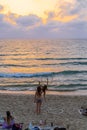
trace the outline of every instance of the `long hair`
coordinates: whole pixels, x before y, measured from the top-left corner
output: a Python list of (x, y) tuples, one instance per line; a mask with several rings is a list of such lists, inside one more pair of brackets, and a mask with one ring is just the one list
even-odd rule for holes
[(12, 118), (11, 113), (10, 115), (10, 111), (6, 111), (7, 119), (7, 123), (9, 124)]
[(41, 86), (39, 86), (38, 85), (37, 90), (38, 95), (41, 95), (42, 91)]
[(42, 87), (42, 91), (45, 92), (47, 89), (47, 85), (45, 85)]

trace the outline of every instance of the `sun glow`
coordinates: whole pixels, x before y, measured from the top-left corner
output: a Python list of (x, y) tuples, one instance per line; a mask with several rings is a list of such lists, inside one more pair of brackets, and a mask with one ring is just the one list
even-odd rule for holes
[(19, 15), (23, 15), (34, 14), (40, 17), (46, 17), (45, 11), (49, 11), (54, 9), (56, 2), (55, 0), (53, 3), (53, 0), (16, 0), (18, 1), (12, 0), (0, 0), (0, 4), (6, 6), (4, 7), (8, 7), (8, 9), (6, 8), (7, 13), (9, 10), (13, 13), (15, 13)]
[[(74, 1), (65, 0), (61, 1), (57, 0), (52, 1), (54, 0), (16, 0), (18, 1), (10, 0), (0, 0), (0, 5), (4, 6), (2, 7), (4, 8), (0, 11), (1, 13), (4, 12), (2, 13), (7, 15), (6, 16), (4, 19), (11, 23), (16, 24), (14, 20), (15, 19), (10, 19), (9, 16), (10, 12), (11, 13), (15, 14), (19, 16), (20, 15), (22, 16), (27, 15), (25, 16), (31, 15), (35, 15), (41, 18), (44, 24), (47, 23), (48, 20), (59, 21), (63, 22), (67, 22), (72, 20), (76, 18), (78, 16), (76, 15), (70, 16), (63, 12), (66, 12), (66, 8), (67, 4), (68, 3), (72, 5), (71, 3), (75, 4), (74, 3)], [(49, 18), (50, 16), (51, 11), (54, 14), (53, 17)], [(63, 18), (62, 16), (63, 13)]]

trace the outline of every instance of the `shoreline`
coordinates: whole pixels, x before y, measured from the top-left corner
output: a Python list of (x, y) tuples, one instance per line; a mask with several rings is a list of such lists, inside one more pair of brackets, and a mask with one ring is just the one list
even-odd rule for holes
[[(52, 90), (47, 90), (46, 94), (47, 92), (47, 95), (58, 95), (62, 96), (60, 95), (69, 96), (87, 96), (87, 90), (83, 90), (69, 91), (60, 91), (56, 90), (58, 91)], [(0, 94), (10, 94), (15, 95), (13, 94), (17, 94), (21, 95), (19, 94), (28, 95), (34, 95), (35, 91), (33, 90), (31, 90), (27, 91), (29, 90), (25, 91), (14, 91), (4, 90), (0, 90)]]

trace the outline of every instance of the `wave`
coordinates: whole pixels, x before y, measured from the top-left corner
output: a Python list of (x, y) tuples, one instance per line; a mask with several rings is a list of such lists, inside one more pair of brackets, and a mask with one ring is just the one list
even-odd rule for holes
[(57, 74), (68, 75), (81, 74), (87, 74), (87, 71), (83, 70), (67, 70), (63, 71), (55, 73), (53, 74)]
[[(62, 84), (58, 86), (55, 87), (55, 90), (62, 91), (70, 91), (83, 90), (87, 90), (87, 84), (82, 84), (78, 83), (80, 84)], [(53, 87), (53, 89), (54, 89), (54, 88)]]
[(23, 53), (17, 53), (19, 54), (13, 53), (15, 54), (0, 54), (0, 56), (6, 56), (4, 57), (9, 56), (21, 56), (28, 55), (28, 53), (23, 54), (25, 53), (21, 54)]
[[(87, 65), (87, 62), (67, 62), (65, 63), (52, 63), (46, 64), (42, 64), (42, 66), (50, 66), (63, 65)], [(4, 68), (11, 67), (38, 67), (38, 65), (28, 65), (14, 64), (0, 64), (1, 67), (6, 67)]]
[(41, 65), (48, 65), (46, 66), (50, 65), (48, 66), (54, 65), (52, 66), (59, 65), (87, 65), (87, 62), (65, 62), (63, 63), (55, 63), (43, 64)]
[(35, 77), (44, 76), (48, 76), (52, 73), (50, 72), (45, 72), (41, 73), (28, 73), (30, 74), (26, 73), (0, 73), (0, 77), (2, 77), (7, 78), (5, 77), (12, 78), (12, 77), (19, 78), (24, 78)]
[(70, 75), (83, 74), (87, 74), (87, 71), (84, 71), (80, 70), (82, 71), (75, 70), (71, 71), (73, 70), (65, 70), (67, 71), (55, 72), (48, 72), (34, 73), (0, 73), (0, 77), (2, 77), (7, 78), (5, 77), (13, 78), (11, 77), (20, 78), (26, 78), (24, 77), (28, 78), (31, 77), (29, 78), (34, 77), (42, 77), (40, 76), (46, 77), (50, 76), (63, 75)]
[[(58, 86), (56, 85), (50, 85), (48, 86), (48, 90), (50, 90), (55, 91), (53, 90), (58, 91), (56, 90), (61, 91), (70, 91), (83, 90), (87, 90), (87, 84), (63, 84), (59, 85)], [(36, 88), (37, 84), (31, 84), (33, 85), (29, 84), (21, 84), (23, 85), (17, 84), (19, 85), (8, 85), (0, 86), (0, 90), (4, 90), (17, 91), (21, 91), (32, 90), (36, 90)]]
[(16, 64), (0, 64), (0, 67), (6, 67), (4, 68), (11, 67), (38, 67), (38, 65), (28, 65)]
[(62, 84), (57, 87), (59, 88), (63, 88), (64, 87), (66, 88), (69, 87), (67, 88), (71, 87), (69, 88), (74, 87), (80, 86), (79, 87), (83, 86), (87, 86), (87, 84)]
[(11, 66), (18, 67), (27, 67), (25, 65), (21, 65), (13, 64), (0, 64), (1, 67), (13, 67)]
[(78, 57), (80, 58), (31, 58), (33, 61), (33, 59), (36, 60), (87, 60), (87, 58), (82, 58)]
[[(11, 58), (14, 60), (18, 59), (18, 60), (22, 59), (23, 60), (87, 60), (87, 58), (78, 57), (80, 58), (76, 57), (78, 58), (71, 58), (73, 57), (69, 58), (53, 58), (55, 57), (51, 58), (45, 58), (47, 57), (43, 58), (25, 58), (27, 59), (19, 58)], [(0, 56), (17, 56), (26, 55), (28, 54), (0, 54)]]
[(64, 63), (60, 63), (58, 64), (65, 65), (87, 65), (87, 62), (68, 62)]

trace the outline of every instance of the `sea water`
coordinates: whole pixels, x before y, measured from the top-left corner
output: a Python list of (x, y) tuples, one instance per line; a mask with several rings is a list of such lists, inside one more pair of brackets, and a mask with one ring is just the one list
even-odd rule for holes
[(24, 90), (22, 91), (29, 90), (35, 90), (37, 86), (39, 81), (41, 81), (41, 85), (46, 84), (48, 78), (48, 89), (51, 90), (61, 90), (59, 91), (65, 90), (69, 91), (74, 90), (82, 90), (87, 89), (87, 40), (83, 39), (84, 40), (77, 40), (79, 39), (74, 40), (70, 39), (71, 40), (64, 40), (60, 39), (62, 40), (0, 40), (0, 90), (10, 90), (12, 91), (17, 90), (15, 91)]

